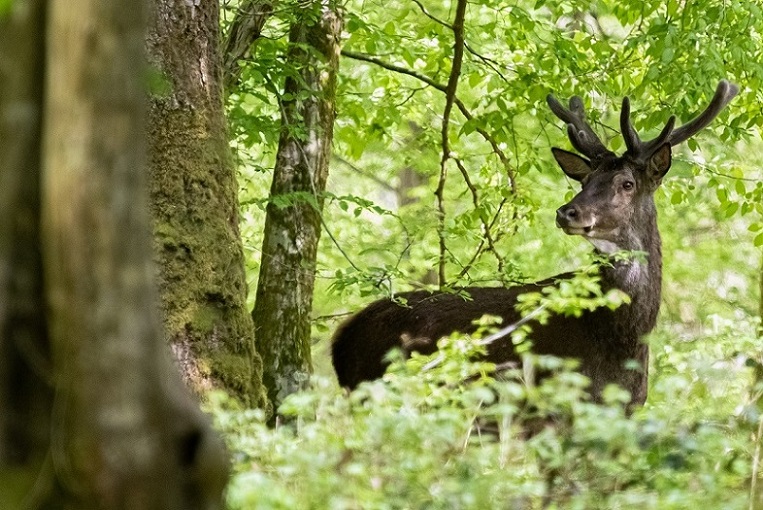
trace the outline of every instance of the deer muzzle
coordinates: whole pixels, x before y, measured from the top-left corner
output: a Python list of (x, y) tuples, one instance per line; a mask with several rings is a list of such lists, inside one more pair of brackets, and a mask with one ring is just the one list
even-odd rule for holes
[(556, 212), (556, 225), (569, 235), (586, 235), (592, 231), (595, 221), (589, 214), (584, 214), (574, 203), (569, 203), (559, 208)]

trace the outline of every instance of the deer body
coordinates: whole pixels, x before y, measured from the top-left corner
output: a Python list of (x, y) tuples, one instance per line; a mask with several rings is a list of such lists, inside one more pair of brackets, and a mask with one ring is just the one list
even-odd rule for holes
[[(546, 324), (531, 323), (532, 352), (536, 353), (579, 359), (581, 372), (591, 379), (591, 393), (596, 400), (607, 384), (614, 383), (629, 391), (632, 405), (643, 404), (647, 394), (648, 346), (640, 340), (655, 327), (661, 299), (662, 255), (653, 194), (671, 165), (671, 146), (681, 142), (708, 124), (736, 94), (737, 88), (725, 81), (720, 84), (709, 107), (695, 119), (674, 131), (672, 118), (661, 134), (653, 141), (642, 143), (630, 124), (628, 99), (624, 100), (620, 124), (629, 150), (619, 157), (606, 149), (585, 121), (580, 98), (572, 98), (569, 111), (550, 96), (549, 103), (555, 114), (566, 122), (572, 144), (589, 159), (558, 149), (553, 149), (554, 157), (567, 175), (583, 184), (583, 189), (568, 203), (557, 210), (557, 225), (570, 235), (581, 235), (593, 244), (595, 250), (606, 255), (622, 250), (644, 252), (645, 258), (615, 259), (600, 268), (600, 283), (603, 291), (618, 288), (630, 297), (630, 302), (612, 310), (604, 308), (584, 312), (580, 317), (552, 315)], [(435, 352), (437, 339), (455, 332), (471, 333), (476, 329), (474, 322), (486, 314), (502, 317), (504, 326), (521, 319), (515, 308), (519, 294), (537, 291), (572, 275), (563, 274), (538, 283), (507, 288), (466, 287), (467, 296), (419, 291), (398, 294), (407, 304), (401, 305), (390, 299), (376, 301), (344, 323), (335, 334), (332, 349), (333, 362), (340, 385), (353, 389), (362, 381), (379, 378), (385, 371), (384, 356), (393, 348), (424, 353)], [(488, 345), (487, 359), (492, 362), (521, 361), (508, 337)], [(637, 361), (641, 370), (625, 368), (629, 360)]]

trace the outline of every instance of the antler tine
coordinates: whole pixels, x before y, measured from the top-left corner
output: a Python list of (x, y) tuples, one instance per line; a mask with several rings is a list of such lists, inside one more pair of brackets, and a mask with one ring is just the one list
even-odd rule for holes
[(655, 152), (663, 145), (669, 142), (673, 145), (677, 144), (670, 141), (671, 137), (674, 133), (674, 129), (676, 120), (676, 115), (671, 115), (663, 129), (657, 137), (650, 141), (642, 144), (640, 155), (647, 157), (651, 156)]
[(700, 114), (691, 121), (683, 125), (672, 133), (668, 141), (674, 146), (686, 140), (711, 123), (712, 121), (734, 97), (739, 93), (739, 87), (725, 80), (720, 80), (713, 98), (709, 106)]
[(621, 132), (627, 147), (628, 152), (634, 153), (639, 153), (641, 148), (641, 141), (637, 132), (630, 121), (630, 102), (627, 96), (623, 98), (620, 120)]
[(582, 99), (577, 96), (573, 96), (570, 100), (570, 109), (565, 108), (551, 93), (547, 97), (547, 103), (554, 114), (560, 119), (568, 124), (567, 129), (569, 138), (576, 150), (593, 160), (599, 159), (605, 155), (612, 153), (604, 145), (585, 119), (585, 114)]
[(664, 128), (656, 138), (646, 142), (642, 142), (630, 121), (630, 102), (626, 96), (623, 100), (623, 105), (621, 115), (621, 131), (626, 143), (628, 153), (633, 157), (640, 159), (647, 159), (664, 144), (668, 143), (673, 146), (685, 141), (708, 125), (737, 94), (739, 90), (737, 86), (723, 79), (719, 84), (710, 105), (700, 114), (691, 121), (674, 130), (676, 119), (674, 115), (670, 117)]

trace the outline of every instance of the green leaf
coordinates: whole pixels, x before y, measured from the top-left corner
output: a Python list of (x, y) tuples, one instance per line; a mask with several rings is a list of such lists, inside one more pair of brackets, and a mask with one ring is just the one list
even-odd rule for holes
[(757, 247), (763, 246), (763, 232), (760, 232), (754, 239), (754, 246)]
[(717, 198), (721, 204), (725, 204), (729, 201), (728, 192), (724, 187), (718, 187), (716, 190), (716, 194)]
[(473, 88), (480, 84), (483, 79), (483, 77), (480, 73), (474, 72), (469, 75), (468, 84)]

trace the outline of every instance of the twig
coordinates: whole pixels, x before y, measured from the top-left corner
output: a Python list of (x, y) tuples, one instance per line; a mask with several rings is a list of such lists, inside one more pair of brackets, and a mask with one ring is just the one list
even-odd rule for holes
[(372, 63), (388, 70), (413, 77), (425, 83), (442, 92), (446, 92), (446, 86), (435, 81), (427, 76), (410, 69), (390, 63), (384, 61), (374, 56), (343, 49), (341, 51), (341, 55), (345, 57), (367, 62)]
[[(387, 70), (415, 78), (444, 93), (447, 93), (447, 86), (440, 83), (427, 76), (415, 71), (401, 66), (386, 62), (377, 57), (342, 49), (341, 55), (345, 57), (374, 64)], [(509, 159), (501, 148), (495, 138), (483, 128), (476, 126), (475, 131), (487, 141), (503, 166), (510, 184), (511, 192), (516, 193), (516, 173), (514, 168)], [(455, 94), (452, 101), (467, 121), (473, 120), (474, 116), (459, 97)]]
[[(481, 346), (489, 345), (511, 334), (525, 324), (529, 322), (545, 310), (546, 305), (542, 304), (526, 315), (519, 320), (501, 329), (476, 343)], [(424, 372), (431, 370), (443, 362), (446, 357), (442, 354), (438, 354), (438, 356), (422, 367), (421, 371)], [(496, 365), (496, 370), (510, 368), (515, 367), (515, 362), (508, 362)], [(763, 427), (763, 419), (761, 423)]]
[(445, 92), (446, 100), (442, 120), (441, 137), (442, 155), (440, 167), (440, 174), (436, 192), (439, 221), (438, 229), (440, 253), (438, 267), (439, 287), (443, 288), (446, 284), (445, 268), (446, 260), (444, 188), (447, 176), (447, 162), (450, 157), (449, 132), (450, 115), (454, 103), (463, 60), (464, 46), (464, 23), (467, 0), (458, 0), (452, 28), (454, 35), (454, 49), (452, 66)]
[(760, 179), (741, 177), (739, 177), (723, 173), (712, 169), (713, 168), (709, 165), (692, 160), (688, 159), (682, 160), (685, 161), (692, 165), (695, 165), (701, 168), (702, 172), (706, 172), (717, 176), (726, 178), (731, 180), (735, 180), (749, 182), (754, 182), (756, 183), (760, 181)]
[(430, 13), (428, 11), (419, 0), (411, 0), (419, 7), (423, 14), (435, 22), (447, 28), (452, 29), (452, 25), (436, 17)]
[(488, 67), (498, 75), (504, 82), (508, 83), (510, 82), (499, 69), (500, 63), (483, 55), (479, 53), (475, 50), (467, 43), (465, 43), (465, 47), (469, 52), (480, 60)]
[(351, 311), (347, 311), (349, 312), (344, 312), (333, 314), (322, 315), (311, 318), (311, 322), (318, 322), (322, 321), (338, 319), (346, 317), (355, 314)]
[[(498, 265), (498, 271), (502, 273), (504, 262), (502, 258), (498, 253), (495, 247), (493, 238), (491, 232), (491, 226), (480, 213), (479, 217), (482, 224), (485, 237), (489, 249), (496, 257)], [(473, 184), (463, 163), (459, 158), (453, 157), (453, 159), (462, 175), (467, 186), (471, 193), (474, 208), (478, 211), (480, 207), (478, 194), (476, 189)]]
[(346, 166), (354, 172), (373, 181), (378, 185), (389, 191), (398, 192), (398, 189), (394, 186), (359, 167), (351, 162), (334, 153), (331, 157), (336, 161)]
[(479, 345), (489, 345), (509, 335), (525, 324), (533, 319), (545, 310), (546, 304), (542, 304), (516, 322), (499, 330), (478, 342)]
[[(463, 266), (456, 279), (459, 280), (465, 276), (478, 258), (483, 252), (483, 248), (485, 245), (485, 239), (483, 238), (469, 261)], [(492, 219), (489, 224), (491, 231), (496, 224), (501, 213), (508, 200), (504, 197), (501, 201)], [(506, 232), (505, 230), (501, 230), (492, 241), (496, 242), (501, 239)], [(510, 221), (516, 219), (516, 209), (512, 210)], [(499, 259), (499, 254), (494, 249), (493, 253)], [(504, 274), (501, 274), (501, 281), (505, 282)], [(505, 262), (501, 256), (499, 263), (503, 264)], [(516, 225), (514, 225), (513, 230), (516, 231)]]
[(466, 264), (464, 264), (462, 268), (457, 277), (457, 280), (459, 280), (465, 276), (471, 268), (478, 258), (483, 252), (483, 248), (486, 243), (486, 239), (482, 238), (477, 248), (472, 256)]

